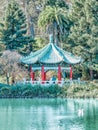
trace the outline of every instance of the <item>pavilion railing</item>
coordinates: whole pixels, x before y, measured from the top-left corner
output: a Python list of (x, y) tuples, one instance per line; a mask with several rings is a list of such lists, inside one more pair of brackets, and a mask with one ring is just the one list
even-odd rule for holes
[(73, 80), (68, 79), (70, 80), (66, 79), (68, 80), (64, 80), (58, 81), (59, 80), (53, 81), (49, 80), (51, 81), (40, 81), (42, 80), (35, 81), (37, 80), (33, 81), (32, 80), (28, 81), (24, 79), (22, 82), (23, 84), (27, 84), (38, 85), (45, 85), (43, 86), (47, 85), (45, 86), (52, 85), (59, 84), (57, 85), (62, 86), (66, 84), (84, 84), (85, 82), (79, 80), (81, 79)]
[(64, 83), (64, 81), (34, 81), (30, 80), (32, 81), (23, 81), (24, 84), (29, 83), (33, 85), (51, 85), (56, 84), (63, 85)]

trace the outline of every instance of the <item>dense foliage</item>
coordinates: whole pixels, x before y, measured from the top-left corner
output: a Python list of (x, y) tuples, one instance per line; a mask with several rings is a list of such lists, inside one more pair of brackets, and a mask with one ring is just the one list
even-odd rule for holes
[(52, 97), (50, 98), (55, 97), (59, 97), (62, 92), (62, 88), (61, 88), (58, 86), (57, 85), (44, 87), (39, 85), (32, 86), (31, 84), (23, 85), (25, 84), (17, 84), (19, 85), (9, 86), (0, 85), (0, 97), (6, 97), (10, 98), (8, 97), (15, 98), (25, 98), (23, 97), (27, 98), (40, 97)]
[[(93, 79), (93, 70), (97, 70), (98, 72), (98, 67), (96, 66), (98, 63), (98, 12), (98, 1), (94, 0), (76, 0), (72, 0), (72, 8), (70, 12), (70, 19), (71, 19), (73, 23), (73, 27), (72, 25), (69, 37), (69, 42), (71, 45), (71, 46), (73, 53), (74, 53), (81, 56), (84, 61), (84, 63), (82, 65), (82, 72), (83, 70), (90, 74), (91, 79)], [(87, 71), (89, 70), (90, 72)]]
[(67, 4), (66, 4), (65, 0), (43, 0), (44, 4), (44, 6), (51, 6), (62, 7), (60, 8), (64, 7), (67, 7), (68, 8)]
[(30, 41), (31, 43), (31, 37), (27, 36), (26, 33), (27, 32), (26, 25), (26, 18), (24, 14), (23, 15), (23, 11), (19, 8), (19, 6), (16, 2), (13, 2), (9, 3), (6, 11), (5, 16), (2, 23), (1, 22), (0, 35), (1, 33), (0, 37), (0, 41), (6, 45), (6, 48), (11, 50), (14, 49), (20, 48), (24, 46), (24, 45), (29, 43)]

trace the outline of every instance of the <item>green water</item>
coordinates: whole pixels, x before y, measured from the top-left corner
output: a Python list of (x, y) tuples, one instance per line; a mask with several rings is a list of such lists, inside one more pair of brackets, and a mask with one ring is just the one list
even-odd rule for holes
[[(98, 130), (98, 99), (0, 99), (0, 130)], [(83, 109), (83, 113), (79, 115), (79, 109)]]

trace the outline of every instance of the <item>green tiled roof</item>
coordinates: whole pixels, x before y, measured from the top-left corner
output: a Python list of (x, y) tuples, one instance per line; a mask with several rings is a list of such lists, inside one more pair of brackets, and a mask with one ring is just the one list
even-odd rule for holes
[(54, 44), (52, 43), (50, 43), (43, 48), (35, 52), (31, 52), (28, 56), (24, 57), (22, 57), (20, 61), (23, 63), (28, 64), (42, 63), (43, 64), (57, 64), (63, 62), (63, 63), (72, 64), (76, 64), (81, 62), (81, 58), (78, 57), (73, 55), (74, 54), (65, 51)]

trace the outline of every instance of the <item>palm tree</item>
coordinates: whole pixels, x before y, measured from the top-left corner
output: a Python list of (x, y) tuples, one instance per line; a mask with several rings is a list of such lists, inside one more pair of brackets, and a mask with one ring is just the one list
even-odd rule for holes
[(40, 14), (38, 20), (38, 24), (39, 28), (46, 30), (48, 34), (52, 34), (53, 36), (53, 40), (59, 47), (58, 41), (62, 40), (61, 39), (61, 36), (63, 36), (63, 34), (68, 33), (69, 27), (70, 22), (69, 22), (66, 9), (64, 8), (62, 8), (54, 6), (50, 7), (52, 6), (46, 6), (46, 7)]

